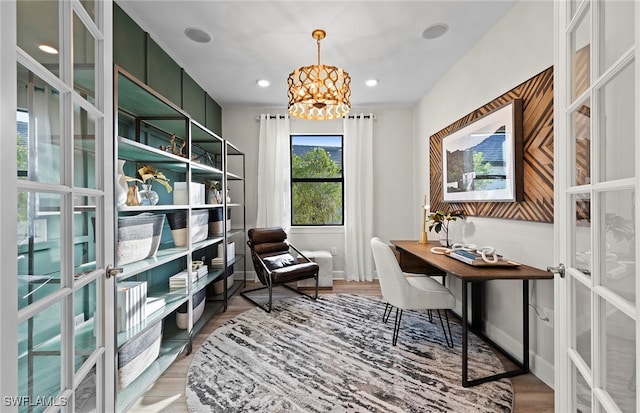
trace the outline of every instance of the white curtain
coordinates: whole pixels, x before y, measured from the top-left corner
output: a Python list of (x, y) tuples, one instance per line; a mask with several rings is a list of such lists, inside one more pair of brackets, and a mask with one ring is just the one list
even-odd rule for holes
[(344, 165), (345, 187), (345, 276), (348, 281), (371, 281), (373, 277), (373, 267), (370, 241), (373, 235), (373, 115), (358, 115), (344, 118)]
[(290, 149), (290, 119), (288, 115), (275, 115), (261, 114), (260, 119), (260, 128), (258, 158), (257, 218), (255, 227), (268, 227), (279, 226), (289, 231), (291, 210), (290, 203), (290, 159), (289, 155)]

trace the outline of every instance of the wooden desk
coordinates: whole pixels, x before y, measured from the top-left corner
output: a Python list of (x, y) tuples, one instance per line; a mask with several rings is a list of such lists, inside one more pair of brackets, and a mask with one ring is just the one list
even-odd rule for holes
[[(400, 265), (404, 272), (423, 272), (427, 274), (439, 275), (443, 272), (453, 275), (462, 281), (462, 378), (462, 387), (468, 387), (499, 379), (529, 373), (529, 319), (528, 315), (529, 299), (529, 280), (553, 279), (553, 274), (536, 268), (525, 265), (514, 267), (478, 267), (469, 265), (444, 255), (431, 253), (431, 248), (439, 243), (419, 244), (414, 239), (404, 241), (391, 241), (398, 251)], [(522, 363), (487, 337), (480, 329), (479, 319), (482, 302), (478, 293), (479, 289), (473, 288), (471, 300), (472, 318), (473, 322), (469, 325), (468, 314), (468, 290), (471, 283), (480, 283), (491, 280), (522, 280), (523, 344)], [(469, 329), (495, 347), (517, 365), (517, 369), (490, 376), (469, 380), (468, 375), (468, 333)]]

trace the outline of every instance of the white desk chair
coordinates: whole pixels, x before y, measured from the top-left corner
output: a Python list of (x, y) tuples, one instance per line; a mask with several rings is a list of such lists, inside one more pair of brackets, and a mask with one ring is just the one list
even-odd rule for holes
[(445, 329), (440, 310), (454, 309), (455, 305), (455, 298), (448, 288), (429, 277), (419, 276), (412, 276), (408, 273), (403, 273), (390, 247), (384, 243), (379, 238), (375, 237), (371, 239), (371, 246), (381, 288), (383, 298), (387, 303), (382, 321), (386, 323), (394, 307), (396, 308), (395, 321), (392, 344), (396, 346), (403, 310), (438, 310), (438, 314), (448, 347), (453, 347), (453, 342), (447, 312), (444, 311), (448, 329)]

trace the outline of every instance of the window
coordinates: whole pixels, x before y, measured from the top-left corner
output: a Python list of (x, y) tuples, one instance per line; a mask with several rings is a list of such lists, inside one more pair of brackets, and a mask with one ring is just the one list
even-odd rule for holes
[(343, 135), (291, 135), (291, 221), (292, 226), (325, 225), (343, 225), (343, 200), (344, 196), (343, 157)]

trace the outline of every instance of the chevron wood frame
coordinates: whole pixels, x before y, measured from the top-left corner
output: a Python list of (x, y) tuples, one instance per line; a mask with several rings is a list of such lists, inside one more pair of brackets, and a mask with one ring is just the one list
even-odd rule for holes
[[(430, 136), (429, 146), (430, 172), (430, 207), (431, 211), (442, 210), (463, 210), (467, 216), (489, 217), (549, 223), (553, 222), (554, 191), (553, 186), (554, 177), (553, 124), (553, 66), (542, 72), (434, 134)], [(523, 106), (523, 180), (524, 199), (519, 202), (443, 202), (442, 182), (443, 165), (442, 154), (442, 139), (450, 134), (509, 102), (514, 99), (521, 99)]]

